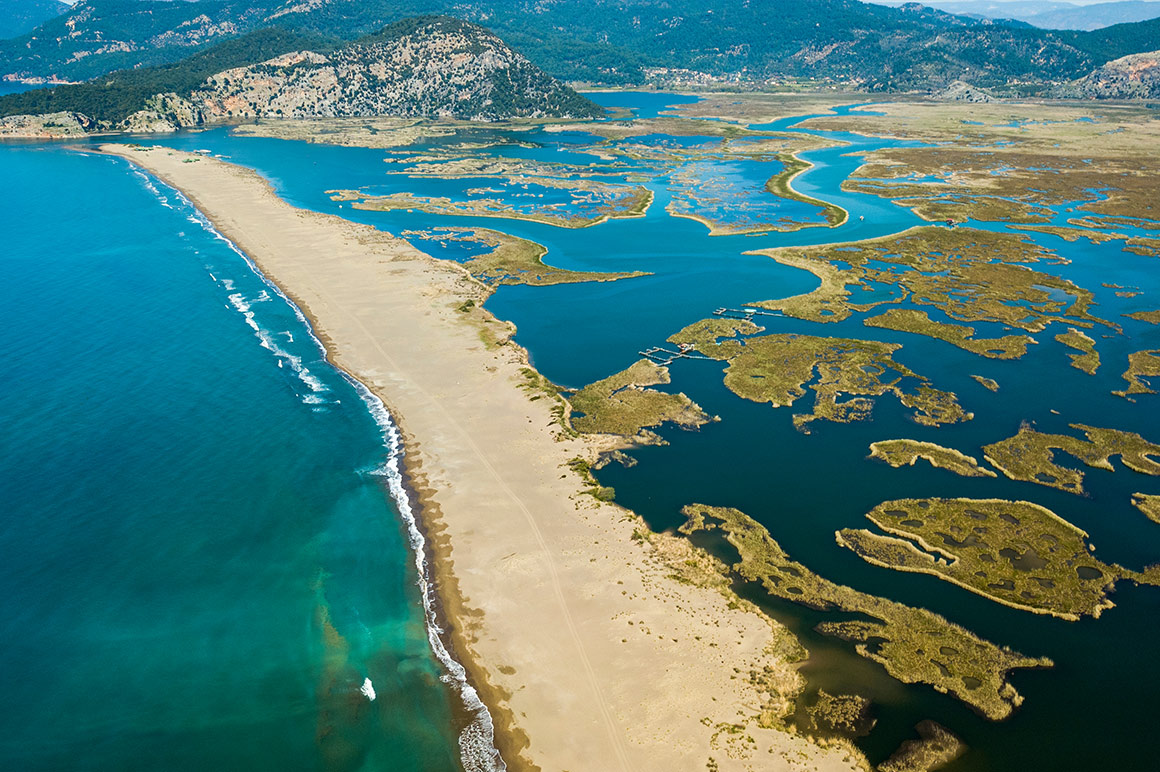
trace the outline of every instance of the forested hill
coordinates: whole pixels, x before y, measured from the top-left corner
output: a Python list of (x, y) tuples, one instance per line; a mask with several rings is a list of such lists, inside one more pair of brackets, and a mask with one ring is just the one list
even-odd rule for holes
[(1053, 83), (1079, 78), (1110, 59), (1159, 47), (1156, 22), (1121, 25), (1093, 32), (1053, 32), (955, 16), (913, 4), (895, 8), (847, 0), (464, 0), (201, 0), (197, 2), (142, 2), (138, 0), (81, 0), (73, 10), (21, 38), (0, 42), (0, 75), (85, 80), (116, 69), (176, 61), (201, 48), (264, 26), (356, 38), (406, 16), (442, 13), (482, 23), (554, 76), (568, 80), (639, 84), (658, 70), (682, 70), (754, 80), (780, 76), (832, 78), (881, 89), (939, 86), (958, 79), (984, 86)]
[(422, 17), (399, 21), (374, 34), (343, 44), (323, 37), (277, 29), (260, 30), (226, 41), (175, 64), (114, 72), (87, 83), (42, 89), (0, 97), (0, 116), (76, 113), (82, 126), (97, 130), (168, 131), (183, 127), (265, 117), (347, 117), (392, 116), (492, 120), (520, 117), (596, 117), (604, 114), (597, 105), (546, 74), (490, 32), (473, 24), (446, 17)]

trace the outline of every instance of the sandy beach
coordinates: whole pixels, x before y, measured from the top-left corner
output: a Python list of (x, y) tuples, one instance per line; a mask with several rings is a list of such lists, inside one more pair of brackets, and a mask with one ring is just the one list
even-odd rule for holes
[[(782, 626), (718, 590), (676, 580), (670, 562), (696, 558), (684, 541), (672, 537), (632, 538), (642, 523), (628, 511), (584, 493), (584, 480), (567, 465), (574, 457), (594, 458), (594, 443), (563, 436), (551, 413), (553, 402), (525, 389), (526, 352), (505, 340), (511, 327), (478, 307), (489, 292), (456, 264), (434, 259), (387, 233), (287, 204), (253, 171), (210, 158), (162, 148), (105, 145), (102, 152), (123, 156), (181, 191), (307, 314), (333, 362), (381, 397), (405, 437), (405, 472), (419, 499), (421, 524), (432, 542), (434, 572), (454, 651), (495, 719), (497, 745), (510, 770), (865, 770), (865, 762), (845, 745), (823, 747), (788, 730), (759, 727), (759, 714), (802, 683), (788, 656), (794, 642)], [(764, 691), (748, 675), (764, 672)]]

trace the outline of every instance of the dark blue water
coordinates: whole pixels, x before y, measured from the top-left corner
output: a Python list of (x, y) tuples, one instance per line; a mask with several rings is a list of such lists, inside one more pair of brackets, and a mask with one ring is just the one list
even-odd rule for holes
[[(196, 220), (193, 209), (117, 160), (52, 149), (0, 148), (5, 327), (0, 347), (4, 386), (0, 399), (0, 632), (4, 698), (0, 703), (0, 769), (194, 770), (458, 770), (455, 701), (429, 648), (413, 559), (403, 522), (384, 489), (385, 437), (359, 393), (325, 362), (302, 320), (226, 243)], [(372, 702), (359, 691), (368, 677), (378, 697)]]

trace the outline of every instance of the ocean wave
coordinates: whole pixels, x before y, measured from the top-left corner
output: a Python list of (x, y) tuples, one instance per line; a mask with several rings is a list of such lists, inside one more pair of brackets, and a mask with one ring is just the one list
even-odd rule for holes
[[(490, 713), (474, 688), (468, 681), (466, 670), (448, 651), (441, 637), (443, 630), (439, 625), (435, 609), (436, 601), (426, 554), (426, 540), (420, 529), (404, 485), (401, 470), (403, 447), (400, 434), (384, 404), (367, 386), (343, 370), (336, 368), (337, 373), (354, 388), (380, 429), (387, 455), (383, 464), (371, 473), (386, 480), (389, 494), (406, 526), (417, 572), (426, 625), (428, 644), (445, 672), (441, 679), (455, 690), (473, 719), (461, 732), (458, 739), (462, 764), (466, 772), (506, 772), (507, 767), (495, 746), (494, 723)], [(270, 290), (287, 304), (323, 358), (327, 352), (304, 313), (277, 285), (264, 275), (253, 260), (233, 242), (218, 231), (209, 219), (178, 190), (166, 186), (193, 214), (189, 219), (225, 243)], [(247, 304), (245, 313), (252, 314)], [(239, 295), (239, 303), (246, 303)]]
[(163, 194), (153, 182), (151, 177), (134, 165), (131, 165), (131, 169), (134, 176), (141, 182), (143, 187), (149, 192), (164, 206), (172, 210), (174, 208), (168, 197)]
[(303, 362), (303, 358), (289, 352), (279, 346), (272, 333), (261, 326), (256, 319), (251, 303), (270, 299), (268, 294), (263, 291), (261, 298), (247, 299), (240, 293), (232, 293), (227, 296), (232, 307), (242, 315), (246, 323), (254, 332), (261, 346), (272, 353), (283, 363), (289, 366), (296, 375), (315, 395), (330, 391), (329, 387), (313, 374)]
[(426, 559), (426, 540), (420, 529), (404, 485), (401, 469), (403, 446), (399, 431), (382, 401), (361, 382), (340, 369), (342, 375), (361, 397), (380, 429), (388, 454), (383, 464), (371, 473), (384, 478), (392, 499), (407, 528), (419, 579), (418, 583), (426, 617), (428, 643), (446, 672), (442, 679), (457, 691), (464, 705), (473, 716), (471, 723), (460, 732), (459, 741), (462, 762), (466, 772), (503, 772), (508, 768), (495, 747), (494, 724), (490, 713), (474, 688), (468, 681), (465, 668), (452, 657), (443, 642), (435, 610), (435, 597), (430, 575), (430, 567)]

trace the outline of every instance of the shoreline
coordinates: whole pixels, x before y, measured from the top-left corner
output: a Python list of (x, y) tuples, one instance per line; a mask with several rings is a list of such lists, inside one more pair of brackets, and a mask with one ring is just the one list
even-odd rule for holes
[[(550, 408), (519, 389), (518, 372), (528, 366), (526, 352), (511, 344), (487, 346), (480, 334), (495, 325), (511, 330), (484, 310), (456, 311), (460, 299), (483, 299), (490, 293), (459, 266), (429, 257), (388, 234), (329, 215), (296, 209), (278, 199), (266, 182), (248, 169), (178, 151), (106, 145), (101, 151), (129, 160), (183, 193), (200, 212), (306, 314), (331, 363), (384, 402), (404, 444), (403, 479), (418, 506), (415, 518), (426, 537), (435, 589), (453, 647), (493, 719), (497, 744), (510, 770), (699, 769), (711, 758), (724, 770), (751, 766), (720, 745), (717, 736), (762, 702), (758, 688), (733, 674), (769, 666), (785, 673), (787, 692), (800, 683), (796, 668), (771, 650), (782, 627), (752, 610), (738, 607), (716, 590), (674, 581), (652, 540), (634, 541), (632, 513), (583, 495), (579, 478), (563, 469), (569, 457), (593, 455), (593, 444), (555, 436)], [(847, 748), (824, 748), (786, 730), (751, 728), (765, 764), (782, 757), (784, 769), (807, 758), (818, 769), (856, 769), (865, 763)]]

